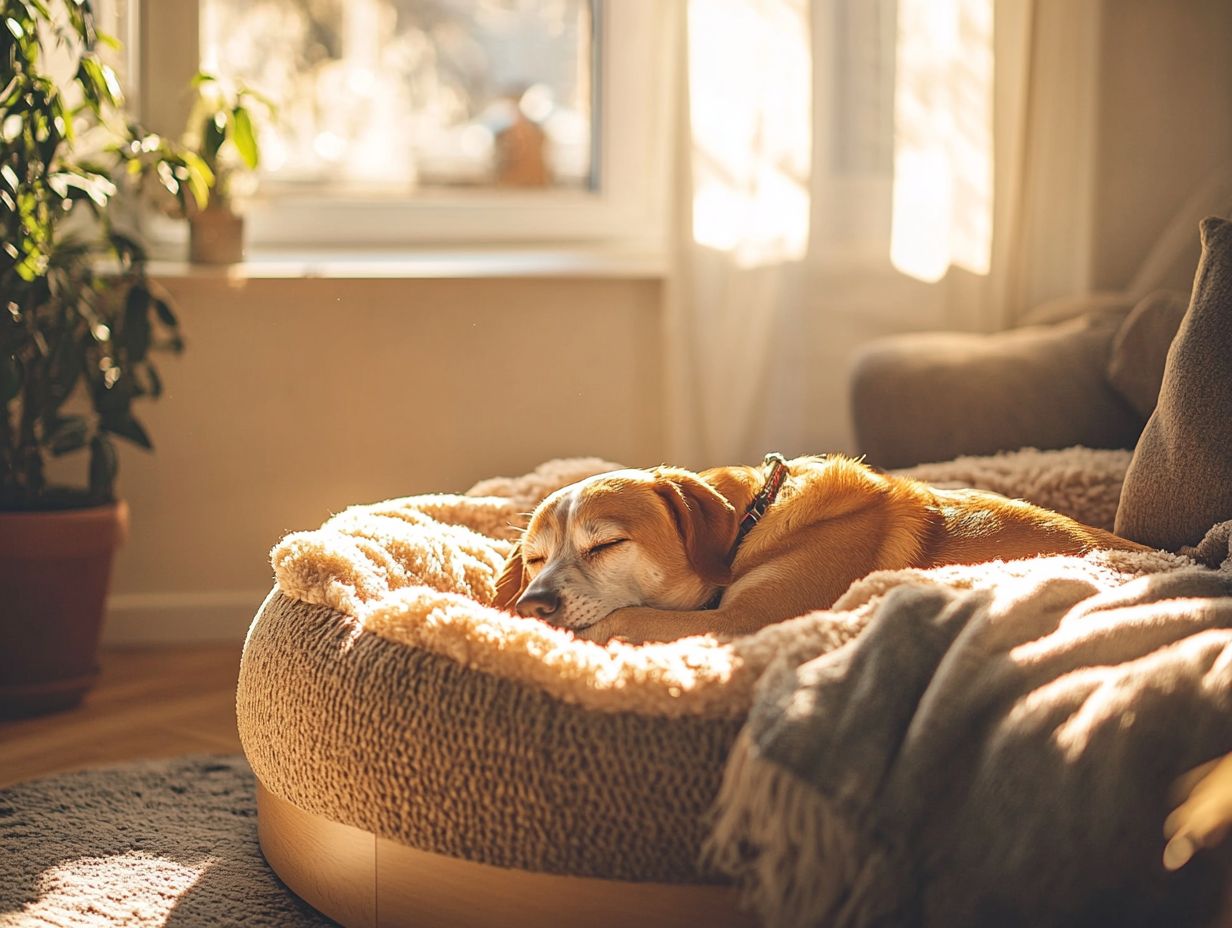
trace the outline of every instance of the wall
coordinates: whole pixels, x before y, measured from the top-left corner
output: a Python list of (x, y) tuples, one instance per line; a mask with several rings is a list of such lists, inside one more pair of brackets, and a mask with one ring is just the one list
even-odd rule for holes
[[(1092, 244), (1091, 284), (1097, 289), (1117, 289), (1130, 281), (1167, 224), (1185, 200), (1217, 170), (1232, 176), (1232, 4), (1223, 0), (1102, 0), (1102, 28), (1099, 58), (1099, 110), (1095, 182), (1095, 239)], [(1193, 264), (1170, 284), (1188, 287)], [(1197, 259), (1197, 223), (1193, 227), (1193, 262)], [(1209, 209), (1228, 208), (1232, 203), (1213, 203)]]
[(156, 443), (155, 455), (123, 449), (119, 490), (132, 509), (132, 535), (117, 558), (106, 641), (237, 639), (272, 583), (267, 551), (287, 531), (312, 528), (346, 505), (432, 491), (461, 491), (485, 475), (522, 473), (550, 457), (591, 454), (640, 465), (661, 461), (659, 312), (661, 284), (652, 279), (229, 279), (197, 273), (163, 280), (178, 302), (189, 351), (161, 365), (167, 394), (138, 412)]
[[(1161, 287), (1188, 288), (1198, 255), (1197, 222), (1204, 215), (1232, 208), (1232, 54), (1232, 5), (1222, 0), (1101, 0), (998, 0), (997, 13), (1029, 11), (1030, 29), (1023, 136), (1001, 165), (1013, 172), (1014, 151), (1021, 152), (1021, 176), (1010, 188), (998, 191), (997, 208), (1012, 217), (1002, 244), (1014, 269), (1007, 282), (1011, 315), (1021, 318), (1044, 301), (1090, 291), (1131, 289), (1142, 293)], [(998, 38), (1000, 77), (1016, 78)]]

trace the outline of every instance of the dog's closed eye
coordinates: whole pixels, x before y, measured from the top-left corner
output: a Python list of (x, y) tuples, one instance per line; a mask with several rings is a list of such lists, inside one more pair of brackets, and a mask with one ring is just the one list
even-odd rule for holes
[(591, 545), (585, 552), (585, 556), (589, 558), (595, 557), (604, 552), (612, 550), (619, 546), (624, 544), (630, 540), (626, 538), (619, 538)]

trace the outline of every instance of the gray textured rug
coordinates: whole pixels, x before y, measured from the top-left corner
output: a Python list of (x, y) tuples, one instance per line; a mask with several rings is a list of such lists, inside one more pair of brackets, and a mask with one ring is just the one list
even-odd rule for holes
[(243, 758), (232, 756), (192, 756), (163, 761), (147, 761), (54, 776), (0, 790), (0, 925), (4, 928), (130, 926), (249, 926), (323, 926), (332, 924), (289, 893), (265, 863), (257, 843), (254, 778)]

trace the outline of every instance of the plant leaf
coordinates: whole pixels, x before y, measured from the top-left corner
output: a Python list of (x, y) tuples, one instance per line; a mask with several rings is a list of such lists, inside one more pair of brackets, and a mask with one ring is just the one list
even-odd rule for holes
[(204, 209), (207, 204), (210, 190), (215, 182), (215, 175), (204, 159), (192, 152), (184, 151), (183, 156), (184, 164), (188, 174), (187, 178), (189, 189), (198, 208)]
[(53, 355), (50, 370), (51, 377), (47, 393), (48, 406), (53, 411), (58, 409), (71, 394), (81, 376), (83, 365), (83, 353), (80, 343), (74, 338), (64, 337), (59, 340)]
[(112, 230), (108, 235), (113, 248), (122, 262), (129, 265), (144, 261), (146, 256), (144, 247), (133, 238), (125, 234)]
[(256, 169), (259, 162), (259, 151), (249, 111), (245, 107), (236, 105), (232, 111), (233, 121), (233, 141), (242, 159), (249, 169)]
[[(18, 395), (22, 382), (20, 369), (17, 360), (9, 355), (0, 355), (0, 405), (7, 403)], [(0, 410), (1, 415), (4, 410)]]
[(173, 328), (178, 327), (178, 321), (171, 308), (165, 300), (155, 298), (153, 302), (156, 311), (162, 323), (167, 326)]
[(114, 446), (105, 434), (95, 434), (90, 443), (89, 482), (91, 496), (99, 502), (111, 502), (114, 498), (114, 485), (118, 467), (118, 460)]
[(113, 108), (120, 106), (120, 91), (114, 71), (108, 66), (104, 65), (95, 55), (83, 55), (78, 66), (77, 77), (93, 110), (97, 113), (101, 110), (104, 103)]
[(122, 417), (105, 417), (100, 422), (100, 429), (124, 438), (137, 445), (148, 450), (153, 450), (153, 445), (143, 426), (130, 415)]
[(268, 110), (271, 117), (276, 117), (278, 112), (278, 106), (269, 96), (245, 85), (240, 90), (238, 96), (241, 98), (245, 96), (251, 97), (263, 105)]
[(156, 166), (156, 173), (160, 183), (173, 195), (180, 196), (180, 185), (178, 181), (175, 177), (172, 169), (166, 161), (159, 161)]
[(116, 191), (115, 185), (107, 178), (98, 174), (79, 174), (68, 172), (58, 172), (48, 177), (47, 183), (56, 194), (67, 199), (82, 199), (87, 198), (100, 207), (105, 207), (109, 199)]
[(0, 166), (0, 177), (14, 194), (20, 194), (21, 186), (18, 176), (10, 165), (6, 163)]
[(153, 398), (158, 398), (163, 393), (163, 388), (161, 378), (153, 364), (147, 362), (144, 369), (148, 380), (148, 387), (149, 395)]
[(123, 341), (129, 353), (129, 360), (140, 361), (144, 360), (149, 349), (151, 340), (151, 328), (149, 314), (151, 299), (149, 291), (140, 284), (135, 284), (130, 288), (126, 299)]
[(87, 434), (87, 423), (84, 417), (78, 416), (70, 416), (54, 420), (51, 428), (45, 431), (44, 441), (53, 455), (60, 456), (78, 450), (86, 444)]
[(227, 121), (225, 112), (216, 112), (210, 118), (206, 119), (202, 133), (202, 143), (201, 156), (208, 163), (214, 163), (219, 150), (226, 139), (226, 131)]

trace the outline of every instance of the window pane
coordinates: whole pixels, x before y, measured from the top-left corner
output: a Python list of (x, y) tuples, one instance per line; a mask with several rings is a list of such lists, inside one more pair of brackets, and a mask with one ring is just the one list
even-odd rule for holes
[(488, 186), (592, 188), (594, 132), (592, 106), (594, 2), (586, 0), (201, 0), (201, 68), (230, 81), (242, 82), (272, 98), (279, 107), (276, 120), (262, 128), (261, 186), (268, 192), (297, 188), (383, 195), (428, 189)]

